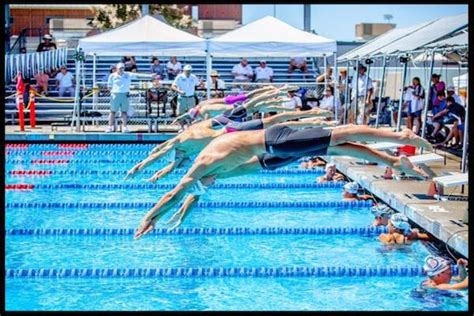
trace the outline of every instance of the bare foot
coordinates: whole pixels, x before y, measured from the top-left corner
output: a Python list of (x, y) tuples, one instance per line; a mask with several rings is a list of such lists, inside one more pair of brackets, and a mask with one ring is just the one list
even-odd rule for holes
[(393, 166), (393, 168), (400, 172), (402, 172), (408, 175), (416, 177), (420, 177), (424, 179), (428, 179), (429, 175), (423, 170), (419, 167), (415, 165), (405, 156), (400, 156), (399, 158), (399, 162), (396, 162)]
[(407, 128), (401, 132), (401, 139), (407, 141), (407, 143), (416, 147), (425, 148), (423, 149), (430, 150), (430, 152), (433, 148), (431, 144), (425, 139), (417, 135), (411, 130)]

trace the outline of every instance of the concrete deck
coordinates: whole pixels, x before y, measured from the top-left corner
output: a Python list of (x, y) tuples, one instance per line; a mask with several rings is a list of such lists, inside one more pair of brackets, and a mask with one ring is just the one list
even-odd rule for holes
[[(386, 169), (382, 166), (360, 165), (356, 159), (334, 157), (333, 161), (338, 169), (374, 195), (397, 211), (403, 213), (411, 220), (440, 240), (446, 243), (449, 238), (449, 246), (464, 256), (468, 258), (468, 231), (468, 225), (462, 222), (464, 212), (468, 207), (468, 201), (440, 201), (426, 196), (430, 181), (406, 180), (386, 180), (381, 177)], [(436, 176), (447, 175), (451, 172), (459, 172), (459, 161), (451, 157), (446, 159), (446, 165), (442, 162), (431, 163), (427, 166), (422, 166), (424, 170)], [(445, 194), (468, 196), (468, 186), (464, 186), (464, 193), (461, 192), (461, 186), (453, 188), (446, 188)], [(450, 238), (455, 232), (457, 234)]]

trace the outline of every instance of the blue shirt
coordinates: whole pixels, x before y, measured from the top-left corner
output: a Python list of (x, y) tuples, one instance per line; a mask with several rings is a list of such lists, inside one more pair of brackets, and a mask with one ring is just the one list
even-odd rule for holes
[(447, 108), (446, 101), (444, 100), (440, 101), (439, 101), (438, 105), (434, 105), (432, 109), (433, 116), (434, 115), (435, 115), (443, 110)]

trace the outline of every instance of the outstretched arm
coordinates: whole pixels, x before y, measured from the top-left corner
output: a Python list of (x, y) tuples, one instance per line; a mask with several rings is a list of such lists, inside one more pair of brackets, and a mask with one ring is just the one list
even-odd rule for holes
[(177, 158), (172, 162), (163, 168), (158, 171), (150, 178), (146, 181), (153, 183), (160, 179), (160, 178), (164, 177), (175, 169), (184, 159), (184, 157), (181, 157)]
[(249, 99), (257, 96), (260, 94), (267, 92), (274, 89), (274, 87), (270, 85), (269, 86), (265, 86), (261, 88), (255, 89), (251, 91), (245, 93), (245, 94)]
[(274, 98), (279, 96), (281, 91), (273, 89), (271, 90), (266, 92), (260, 95), (247, 100), (243, 105), (246, 109), (246, 110), (250, 111), (254, 109), (258, 103), (259, 103), (268, 99)]
[(146, 159), (137, 164), (129, 170), (125, 178), (126, 181), (126, 179), (134, 177), (137, 172), (143, 169), (147, 166), (151, 164), (156, 162), (156, 161), (175, 147), (175, 143), (172, 141), (168, 141), (165, 146), (164, 146), (157, 152), (148, 156)]

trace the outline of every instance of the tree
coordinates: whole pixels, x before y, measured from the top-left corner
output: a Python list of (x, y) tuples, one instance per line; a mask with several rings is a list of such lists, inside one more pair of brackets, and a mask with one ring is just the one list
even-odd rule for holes
[[(94, 16), (90, 24), (92, 26), (98, 29), (104, 30), (114, 28), (130, 21), (138, 18), (142, 15), (141, 10), (141, 6), (136, 4), (132, 5), (120, 4), (113, 4), (111, 5), (100, 5), (94, 9)], [(151, 15), (159, 15), (163, 17), (166, 22), (172, 26), (183, 29), (191, 26), (192, 21), (190, 16), (186, 14), (188, 7), (186, 6), (170, 5), (165, 5), (151, 4), (149, 12), (150, 10)]]
[(384, 14), (383, 16), (386, 21), (387, 19), (387, 23), (391, 23), (389, 22), (393, 19), (393, 15), (389, 14)]

